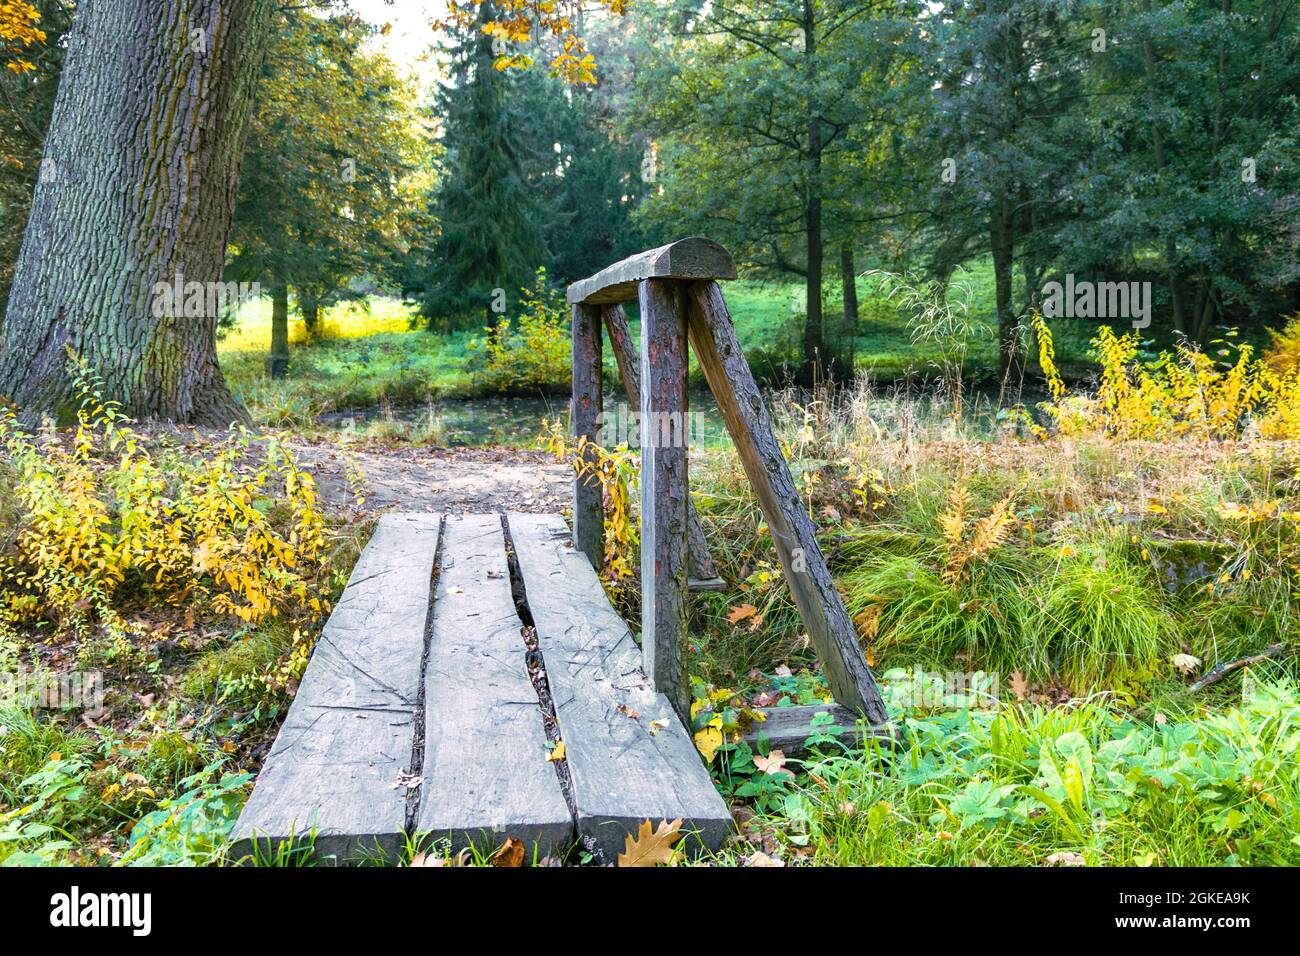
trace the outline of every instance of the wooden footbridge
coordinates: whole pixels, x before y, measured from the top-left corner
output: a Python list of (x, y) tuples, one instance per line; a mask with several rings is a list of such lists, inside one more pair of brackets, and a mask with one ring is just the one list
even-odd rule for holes
[[(628, 396), (641, 413), (642, 618), (640, 646), (607, 599), (597, 576), (603, 553), (603, 494), (595, 481), (575, 480), (572, 530), (560, 516), (523, 514), (453, 515), (394, 513), (383, 516), (323, 631), (291, 708), (235, 829), (236, 853), (312, 838), (318, 856), (344, 862), (374, 855), (395, 859), (417, 834), (489, 850), (510, 836), (522, 840), (535, 858), (562, 855), (579, 842), (598, 859), (611, 861), (643, 820), (683, 819), (687, 850), (719, 847), (731, 831), (730, 815), (695, 749), (688, 727), (683, 655), (690, 590), (721, 587), (688, 492), (687, 342), (693, 347), (761, 506), (791, 590), (840, 706), (774, 710), (765, 730), (776, 746), (802, 742), (814, 713), (831, 709), (848, 736), (893, 732), (851, 622), (831, 578), (735, 333), (717, 280), (736, 277), (731, 256), (718, 244), (694, 237), (636, 255), (568, 288), (573, 334), (573, 426), (575, 435), (596, 441), (602, 404), (602, 324), (607, 330)], [(622, 302), (639, 299), (642, 341), (634, 349)]]

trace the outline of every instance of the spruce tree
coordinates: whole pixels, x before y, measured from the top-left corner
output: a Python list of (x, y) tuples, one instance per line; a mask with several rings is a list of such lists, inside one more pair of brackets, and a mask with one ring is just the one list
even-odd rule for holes
[[(412, 268), (405, 281), (405, 294), (418, 303), (431, 328), (444, 328), (494, 322), (499, 301), (498, 288), (511, 297), (548, 258), (541, 235), (543, 209), (527, 173), (539, 160), (524, 154), (523, 119), (516, 94), (517, 78), (495, 68), (491, 38), (478, 29), (456, 34), (451, 83), (437, 94), (436, 111), (444, 126), (442, 177), (432, 205), (437, 228), (427, 242), (412, 249)], [(491, 4), (483, 3), (479, 11), (479, 28), (492, 17)]]

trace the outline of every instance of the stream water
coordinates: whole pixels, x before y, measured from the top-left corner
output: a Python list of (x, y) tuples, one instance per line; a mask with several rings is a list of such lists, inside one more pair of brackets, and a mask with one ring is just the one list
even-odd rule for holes
[[(531, 447), (542, 429), (544, 419), (568, 419), (568, 399), (558, 396), (493, 397), (441, 400), (418, 406), (329, 413), (317, 420), (324, 426), (339, 429), (375, 430), (388, 422), (436, 429), (440, 443), (454, 447), (501, 445)], [(709, 392), (692, 390), (689, 397), (691, 420), (691, 444), (698, 446), (710, 446), (728, 442), (718, 406)], [(613, 430), (611, 447), (628, 438), (636, 430), (625, 399), (621, 394), (619, 402), (607, 397), (605, 404), (606, 419)]]
[[(453, 447), (496, 445), (533, 447), (546, 419), (568, 421), (568, 398), (560, 395), (444, 399), (416, 406), (327, 413), (318, 419), (320, 424), (334, 429), (376, 433), (386, 428), (424, 430), (435, 443)], [(919, 394), (902, 399), (897, 394), (872, 397), (869, 412), (878, 437), (913, 430), (935, 433), (949, 420), (949, 408), (929, 395)], [(692, 389), (689, 396), (690, 416), (690, 443), (692, 447), (719, 447), (731, 444), (716, 402), (708, 389)], [(962, 417), (966, 436), (988, 436), (1009, 425), (997, 411), (996, 392), (974, 389), (967, 399)], [(608, 395), (605, 402), (607, 430), (599, 440), (608, 448), (624, 442), (637, 446), (637, 424), (622, 394)], [(1027, 393), (1023, 399), (1030, 408), (1045, 396)], [(809, 397), (794, 400), (803, 403), (813, 400)]]

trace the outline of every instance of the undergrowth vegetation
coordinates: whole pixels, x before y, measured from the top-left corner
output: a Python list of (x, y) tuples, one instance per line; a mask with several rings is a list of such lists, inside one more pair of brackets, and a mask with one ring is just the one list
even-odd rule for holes
[(1121, 866), (1294, 865), (1300, 861), (1300, 692), (1292, 677), (1276, 676), (1253, 680), (1239, 700), (1215, 710), (1141, 719), (1101, 694), (1060, 706), (1008, 703), (995, 707), (968, 696), (919, 707), (915, 675), (899, 672), (884, 675), (887, 700), (908, 731), (907, 743), (895, 752), (878, 743), (851, 749), (835, 743), (829, 718), (804, 760), (789, 759), (764, 745), (726, 744), (715, 770), (724, 789), (749, 799), (753, 809), (741, 816), (741, 835), (720, 861), (759, 865), (1110, 865)]
[(184, 432), (147, 433), (102, 398), (94, 377), (74, 366), (81, 402), (73, 429), (25, 431), (9, 413), (0, 420), (0, 463), (5, 533), (0, 542), (0, 863), (203, 863), (219, 860), (269, 734), (304, 671), (316, 634), (356, 555), (357, 532), (324, 515), (313, 479), (276, 440), (239, 431), (200, 438)]
[[(842, 749), (826, 716), (805, 762), (771, 750), (762, 737), (761, 707), (831, 702), (743, 468), (727, 448), (692, 451), (691, 489), (720, 571), (736, 589), (694, 599), (688, 664), (697, 690), (691, 728), (721, 787), (739, 806), (741, 841), (720, 860), (746, 863), (1163, 865), (1296, 863), (1299, 859), (1296, 753), (1300, 707), (1293, 665), (1300, 584), (1299, 362), (1286, 358), (1290, 329), (1261, 357), (1229, 334), (1208, 354), (1187, 344), (1152, 356), (1134, 336), (1100, 329), (1092, 345), (1100, 367), (1092, 388), (1070, 389), (1056, 369), (1052, 331), (1039, 317), (1033, 322), (1048, 398), (1034, 407), (963, 408), (954, 394), (879, 393), (870, 382), (774, 395), (770, 401), (780, 442), (867, 656), (910, 735), (903, 751)], [(606, 530), (606, 585), (616, 600), (634, 588), (637, 538), (623, 514), (635, 507), (637, 454), (628, 450), (570, 446), (552, 424), (544, 444), (562, 456), (587, 455), (581, 473), (602, 484), (613, 520)], [(990, 686), (982, 701), (949, 695), (940, 706), (915, 707), (914, 684), (957, 672)], [(1250, 669), (1207, 690), (1196, 679), (1248, 656), (1277, 659), (1266, 682)]]

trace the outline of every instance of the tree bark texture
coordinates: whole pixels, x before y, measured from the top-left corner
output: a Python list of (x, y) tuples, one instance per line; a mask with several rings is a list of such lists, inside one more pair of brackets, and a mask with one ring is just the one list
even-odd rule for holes
[(118, 400), (134, 416), (222, 426), (246, 416), (225, 385), (215, 354), (216, 313), (187, 317), (185, 308), (156, 308), (155, 284), (215, 283), (221, 280), (226, 243), (237, 195), (244, 140), (257, 76), (269, 37), (272, 0), (79, 0), (44, 154), (44, 161), (18, 263), (0, 350), (0, 391), (21, 407), (24, 420), (34, 421), (47, 412), (66, 420), (76, 400), (67, 373), (68, 351), (78, 354), (104, 381), (107, 397)]

